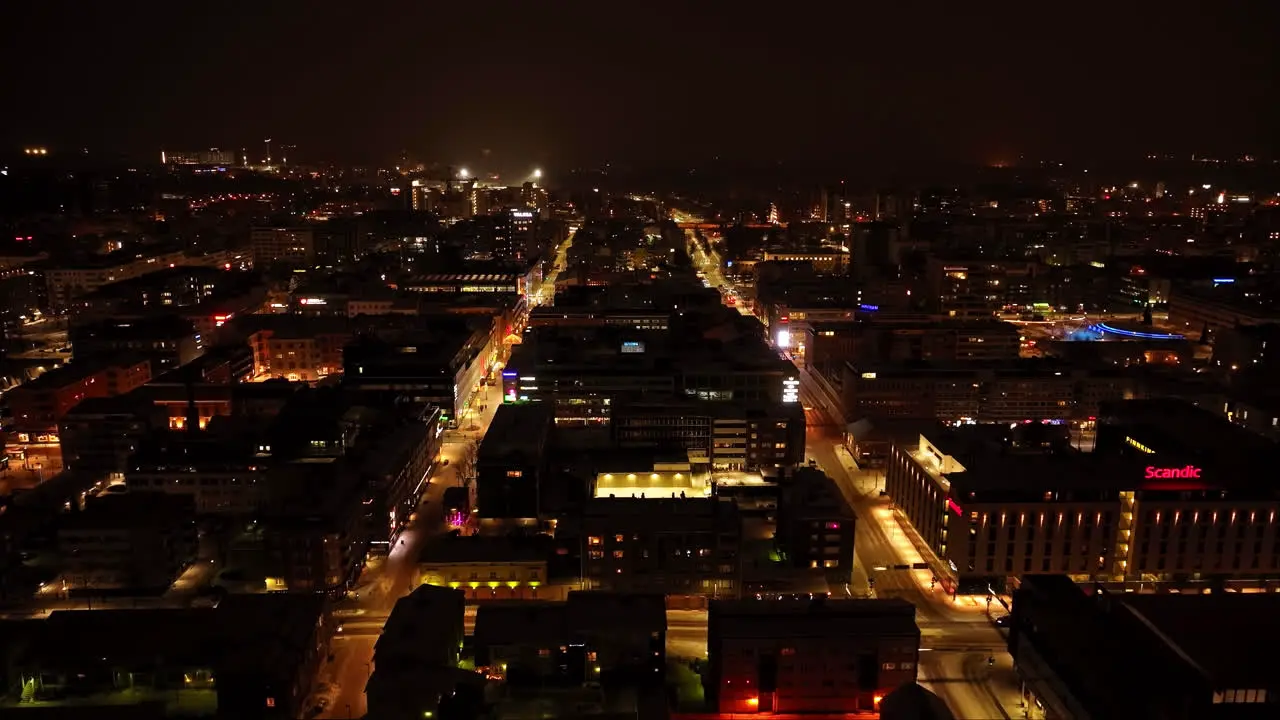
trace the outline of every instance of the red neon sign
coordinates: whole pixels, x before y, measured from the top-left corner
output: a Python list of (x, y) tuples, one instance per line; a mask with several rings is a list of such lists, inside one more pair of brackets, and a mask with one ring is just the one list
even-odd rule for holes
[(963, 512), (961, 507), (952, 499), (948, 497), (947, 502), (948, 508), (954, 512), (958, 516), (963, 517)]
[(1145, 479), (1200, 479), (1202, 476), (1202, 469), (1191, 465), (1188, 465), (1182, 468), (1162, 468), (1148, 465), (1145, 469)]

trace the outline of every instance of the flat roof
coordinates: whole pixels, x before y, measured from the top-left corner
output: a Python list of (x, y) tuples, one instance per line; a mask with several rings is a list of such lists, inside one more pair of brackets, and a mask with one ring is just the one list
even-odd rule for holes
[(1163, 445), (1169, 448), (1185, 448), (1200, 452), (1219, 453), (1226, 448), (1235, 453), (1278, 453), (1280, 444), (1233, 423), (1221, 416), (1179, 398), (1166, 397), (1101, 403), (1099, 410), (1099, 423), (1121, 425), (1137, 439), (1159, 451), (1170, 451), (1156, 446)]
[(550, 537), (545, 536), (523, 537), (491, 536), (456, 536), (446, 535), (427, 542), (419, 554), (418, 561), (424, 564), (464, 563), (529, 562), (546, 561), (551, 551)]
[(523, 455), (526, 460), (535, 459), (547, 450), (553, 422), (554, 409), (551, 403), (505, 403), (497, 408), (477, 452), (477, 460), (480, 464), (501, 460), (511, 454)]
[(812, 600), (789, 599), (777, 600), (712, 600), (709, 605), (709, 623), (715, 630), (712, 637), (727, 638), (794, 637), (830, 637), (847, 634), (890, 635), (919, 635), (915, 606), (903, 599), (834, 599), (819, 597)]
[(848, 360), (845, 365), (853, 372), (859, 375), (874, 374), (874, 378), (866, 379), (924, 377), (949, 378), (1002, 377), (1031, 377), (1045, 380), (1060, 376), (1066, 381), (1074, 377), (1121, 377), (1135, 375), (1125, 367), (1085, 367), (1047, 358), (1010, 358), (1008, 359), (961, 361), (950, 363), (939, 363), (928, 361), (911, 361), (891, 363), (856, 363)]
[(1273, 594), (1257, 593), (1217, 593), (1209, 595), (1149, 594), (1126, 593), (1118, 599), (1160, 639), (1220, 688), (1267, 688), (1274, 684), (1276, 674), (1273, 660), (1276, 648), (1280, 643), (1280, 625), (1273, 620), (1280, 611), (1280, 598)]
[(594, 497), (624, 497), (654, 499), (680, 497), (684, 498), (709, 495), (711, 491), (710, 485), (702, 482), (695, 483), (694, 474), (689, 470), (677, 471), (646, 471), (623, 473), (598, 473), (596, 477), (596, 486)]
[(448, 283), (515, 282), (523, 277), (523, 273), (515, 272), (507, 273), (479, 273), (469, 274), (465, 273), (453, 274), (434, 274), (420, 275), (401, 282), (410, 287), (414, 284)]
[[(592, 373), (677, 372), (703, 373), (713, 369), (726, 372), (771, 370), (795, 372), (793, 364), (784, 358), (758, 335), (743, 335), (724, 339), (708, 336), (707, 327), (664, 330), (648, 330), (605, 325), (586, 327), (542, 326), (526, 328), (522, 343), (514, 348), (507, 367), (525, 374), (532, 372), (582, 372), (588, 367)], [(644, 352), (622, 352), (622, 346), (629, 341), (642, 343)]]
[(307, 643), (326, 604), (322, 595), (263, 594), (227, 596), (217, 608), (192, 608), (103, 609), (94, 611), (56, 610), (44, 619), (34, 620), (34, 640), (18, 655), (21, 664), (49, 667), (99, 666), (105, 656), (112, 663), (151, 667), (159, 660), (192, 668), (213, 663), (256, 669), (264, 674), (291, 673), (305, 655)]
[(636, 528), (651, 531), (657, 529), (677, 532), (683, 529), (701, 530), (714, 526), (719, 522), (740, 524), (740, 515), (735, 500), (714, 497), (658, 498), (654, 499), (633, 497), (595, 497), (587, 500), (581, 513), (581, 519), (607, 518), (622, 533)]
[(94, 357), (76, 360), (48, 371), (36, 378), (13, 389), (15, 390), (38, 391), (59, 389), (83, 380), (98, 373), (112, 369), (132, 368), (138, 365), (149, 364), (149, 360), (139, 355), (127, 354), (116, 354), (108, 358)]

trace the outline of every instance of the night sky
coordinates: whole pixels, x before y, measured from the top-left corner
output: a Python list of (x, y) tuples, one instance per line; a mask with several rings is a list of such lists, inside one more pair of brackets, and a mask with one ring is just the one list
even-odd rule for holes
[(3, 0), (0, 15), (5, 68), (0, 142), (10, 148), (33, 143), (157, 157), (159, 150), (249, 146), (258, 155), (263, 137), (298, 146), (298, 158), (385, 163), (406, 150), (416, 158), (479, 166), (486, 147), (494, 170), (615, 162), (676, 168), (706, 162), (814, 164), (857, 163), (873, 168), (1033, 157), (1088, 161), (1165, 151), (1208, 153), (1273, 152), (1278, 126), (1275, 33), (1280, 24), (1277, 2), (1056, 2), (796, 2), (780, 3), (666, 2), (229, 0), (223, 2)]

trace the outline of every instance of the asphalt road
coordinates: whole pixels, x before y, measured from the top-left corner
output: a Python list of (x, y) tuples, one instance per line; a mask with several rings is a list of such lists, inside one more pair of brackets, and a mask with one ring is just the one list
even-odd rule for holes
[[(923, 560), (889, 512), (887, 500), (878, 495), (883, 486), (881, 472), (858, 468), (849, 454), (838, 447), (843, 440), (840, 425), (829, 417), (829, 404), (809, 373), (802, 373), (801, 399), (810, 409), (805, 415), (819, 422), (808, 425), (807, 454), (834, 480), (858, 516), (855, 538), (855, 568), (849, 585), (853, 594), (903, 598), (915, 605), (922, 634), (918, 681), (939, 695), (958, 718), (979, 720), (1022, 716), (1017, 704), (1018, 688), (1003, 636), (982, 608), (977, 608), (967, 599), (957, 604), (939, 587), (930, 587), (931, 570), (893, 570), (894, 565), (909, 564)], [(868, 578), (875, 578), (874, 590), (869, 585)]]
[(356, 597), (343, 601), (336, 612), (344, 627), (333, 643), (333, 660), (322, 667), (318, 681), (322, 690), (316, 695), (329, 701), (328, 707), (320, 717), (337, 718), (360, 718), (366, 713), (365, 686), (373, 668), (372, 664), (374, 643), (396, 601), (418, 585), (416, 559), (427, 540), (446, 531), (441, 504), (444, 489), (462, 484), (457, 472), (469, 444), (477, 443), (487, 429), (500, 403), (501, 387), (487, 386), (481, 391), (480, 402), (486, 409), (476, 416), (474, 428), (469, 420), (462, 420), (460, 430), (446, 431), (438, 463), (414, 518), (386, 557), (372, 559), (359, 580)]

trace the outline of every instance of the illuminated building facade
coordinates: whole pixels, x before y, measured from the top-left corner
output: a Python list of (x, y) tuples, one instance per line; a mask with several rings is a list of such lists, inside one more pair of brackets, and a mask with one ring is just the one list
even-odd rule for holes
[(835, 600), (820, 598), (813, 600), (739, 600), (710, 602), (708, 626), (708, 673), (705, 680), (708, 706), (723, 715), (820, 713), (846, 715), (875, 712), (881, 699), (895, 688), (916, 681), (921, 635), (916, 623), (914, 606), (904, 600)]
[(887, 462), (886, 491), (924, 544), (936, 555), (935, 573), (948, 587), (966, 593), (1005, 588), (1007, 580), (1029, 574), (1066, 574), (1079, 581), (1137, 583), (1232, 582), (1263, 585), (1280, 577), (1280, 494), (1256, 477), (1257, 468), (1275, 461), (1276, 445), (1203, 411), (1163, 400), (1115, 404), (1100, 421), (1095, 452), (1013, 450), (967, 429), (922, 434), (916, 443), (896, 443)]
[(598, 497), (588, 500), (580, 518), (567, 516), (559, 521), (556, 532), (578, 537), (584, 581), (589, 588), (628, 593), (663, 593), (685, 599), (738, 597), (741, 580), (740, 553), (742, 518), (734, 501), (709, 497), (623, 497)]
[(715, 470), (752, 470), (764, 467), (787, 467), (803, 462), (806, 428), (802, 406), (794, 402), (778, 404), (698, 401), (675, 401), (668, 403), (623, 402), (612, 408), (611, 425), (613, 439), (620, 447), (696, 451), (707, 457)]
[(930, 256), (927, 263), (926, 274), (930, 299), (943, 316), (961, 319), (989, 318), (1005, 307), (1030, 307), (1036, 299), (1036, 279), (1039, 266), (1034, 262)]
[(37, 378), (13, 389), (6, 394), (6, 400), (13, 413), (14, 437), (19, 444), (59, 442), (59, 423), (77, 404), (86, 399), (122, 395), (142, 386), (152, 378), (151, 363), (143, 358), (118, 357), (115, 361), (106, 363), (86, 360), (51, 370)]
[(255, 377), (269, 378), (282, 377), (291, 381), (311, 382), (342, 372), (344, 348), (351, 338), (351, 332), (345, 329), (328, 332), (313, 332), (311, 327), (299, 326), (296, 332), (289, 332), (287, 327), (282, 326), (274, 329), (262, 329), (252, 333), (247, 340), (254, 353)]
[(667, 333), (639, 331), (614, 326), (580, 327), (544, 326), (527, 330), (521, 344), (514, 347), (502, 376), (505, 402), (553, 402), (558, 424), (607, 424), (613, 403), (622, 401), (657, 402), (692, 400), (753, 403), (798, 403), (799, 376), (792, 362), (782, 359), (758, 338), (744, 338), (728, 343), (706, 343), (696, 334), (683, 335), (675, 327)]
[(418, 565), (422, 583), (462, 590), (470, 600), (546, 599), (548, 546), (537, 537), (519, 539), (500, 536), (476, 536), (467, 537), (447, 536), (427, 545), (419, 556)]
[(275, 265), (284, 265), (298, 267), (310, 267), (316, 258), (315, 235), (313, 228), (301, 227), (273, 227), (271, 228), (253, 228), (250, 232), (250, 245), (255, 266), (260, 267)]

